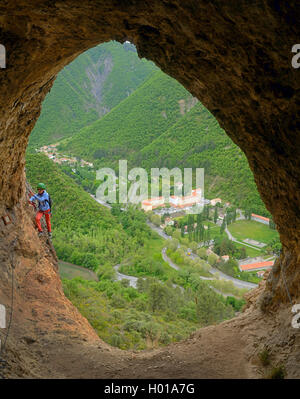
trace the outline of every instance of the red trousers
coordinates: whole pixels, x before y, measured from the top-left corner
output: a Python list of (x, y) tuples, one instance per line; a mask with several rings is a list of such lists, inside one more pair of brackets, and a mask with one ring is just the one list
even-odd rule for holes
[(41, 223), (41, 219), (44, 214), (45, 216), (47, 227), (48, 232), (51, 232), (50, 212), (50, 209), (46, 211), (43, 211), (39, 210), (36, 215), (36, 223), (39, 231), (41, 232), (42, 230)]

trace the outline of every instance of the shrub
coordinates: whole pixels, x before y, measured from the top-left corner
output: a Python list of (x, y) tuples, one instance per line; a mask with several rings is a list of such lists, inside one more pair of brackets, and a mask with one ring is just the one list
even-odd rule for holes
[(201, 258), (205, 260), (207, 259), (206, 249), (205, 248), (201, 248), (197, 250), (197, 255)]
[(280, 365), (276, 367), (273, 367), (268, 377), (268, 378), (273, 379), (284, 379), (286, 373), (285, 369), (283, 365)]
[(259, 353), (259, 358), (263, 366), (266, 366), (270, 364), (270, 355), (269, 351), (265, 348), (262, 352)]
[(210, 254), (208, 257), (208, 263), (212, 266), (214, 266), (216, 264), (217, 260), (217, 256), (213, 254)]
[(122, 279), (120, 283), (121, 283), (121, 284), (124, 288), (128, 288), (130, 285), (130, 281), (127, 279)]
[(123, 341), (122, 337), (119, 335), (115, 334), (111, 336), (110, 344), (113, 346), (118, 347), (120, 347)]
[(107, 264), (99, 266), (99, 268), (97, 272), (97, 275), (100, 280), (104, 279), (109, 280), (114, 280), (116, 275), (115, 271), (112, 266), (111, 266)]
[(126, 301), (118, 294), (113, 294), (111, 298), (111, 302), (110, 302), (113, 307), (121, 308), (125, 307)]
[(161, 343), (166, 345), (170, 343), (171, 342), (171, 338), (169, 334), (165, 331), (163, 332), (162, 333), (160, 339), (160, 341)]

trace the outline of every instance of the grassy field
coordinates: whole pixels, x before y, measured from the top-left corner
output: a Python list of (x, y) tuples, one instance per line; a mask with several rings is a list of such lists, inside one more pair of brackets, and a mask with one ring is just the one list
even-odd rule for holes
[(228, 229), (233, 236), (237, 239), (241, 241), (248, 238), (264, 243), (267, 243), (274, 239), (278, 237), (278, 231), (270, 229), (267, 225), (255, 221), (243, 220), (239, 220), (234, 223), (229, 225)]
[[(245, 248), (246, 252), (246, 256), (249, 257), (256, 257), (261, 255), (261, 249), (257, 249), (257, 250), (241, 244), (234, 242), (236, 243), (234, 243), (237, 248)], [(269, 254), (268, 257), (270, 256)]]
[(60, 276), (63, 280), (63, 278), (68, 279), (72, 279), (76, 277), (80, 277), (86, 280), (94, 281), (98, 281), (98, 278), (96, 274), (92, 271), (86, 268), (66, 262), (59, 260), (59, 265), (58, 263)]

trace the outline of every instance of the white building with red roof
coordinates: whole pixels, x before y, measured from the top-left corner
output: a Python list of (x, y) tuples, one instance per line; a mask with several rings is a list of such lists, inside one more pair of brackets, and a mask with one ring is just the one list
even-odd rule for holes
[(221, 198), (217, 198), (210, 200), (210, 205), (214, 206), (218, 203), (221, 203), (222, 202)]
[(247, 264), (243, 264), (239, 265), (240, 270), (243, 271), (254, 271), (262, 269), (271, 269), (274, 263), (273, 261), (264, 261), (262, 262), (258, 262)]
[(183, 208), (188, 206), (192, 206), (200, 202), (201, 202), (202, 196), (202, 190), (199, 188), (191, 190), (191, 195), (185, 196), (170, 196), (170, 200), (169, 201), (170, 205), (176, 208)]
[[(191, 195), (185, 196), (176, 196), (174, 195), (170, 196), (169, 201), (170, 206), (177, 208), (183, 208), (194, 205), (201, 202), (202, 200), (202, 192), (201, 188), (198, 188), (191, 191)], [(142, 200), (141, 206), (145, 211), (149, 211), (159, 206), (163, 206), (165, 204), (165, 200), (162, 196), (160, 197), (150, 198), (143, 201)]]
[(252, 220), (265, 224), (269, 225), (269, 223), (270, 219), (253, 213), (251, 215), (251, 220)]
[(164, 199), (164, 197), (160, 196), (161, 197), (156, 197), (148, 199), (142, 201), (141, 206), (141, 208), (145, 210), (145, 211), (149, 211), (156, 208), (160, 206), (163, 206), (165, 202)]

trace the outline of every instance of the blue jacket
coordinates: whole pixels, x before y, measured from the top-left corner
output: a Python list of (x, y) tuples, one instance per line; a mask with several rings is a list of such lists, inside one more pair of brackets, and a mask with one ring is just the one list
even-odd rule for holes
[(41, 194), (36, 194), (31, 197), (30, 200), (31, 201), (37, 200), (38, 202), (38, 204), (39, 210), (44, 211), (46, 211), (50, 209), (49, 200), (49, 194), (48, 194), (45, 189), (44, 192)]

